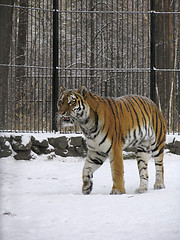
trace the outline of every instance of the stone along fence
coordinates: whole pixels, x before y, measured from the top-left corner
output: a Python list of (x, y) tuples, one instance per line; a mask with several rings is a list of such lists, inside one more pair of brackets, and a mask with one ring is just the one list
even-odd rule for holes
[(82, 136), (68, 137), (64, 136), (56, 137), (51, 137), (43, 139), (40, 140), (38, 136), (36, 139), (36, 135), (31, 136), (17, 135), (11, 135), (9, 136), (1, 136), (0, 139), (0, 157), (7, 157), (13, 154), (15, 159), (18, 160), (29, 160), (32, 158), (33, 154), (34, 153), (38, 155), (45, 154), (49, 154), (54, 152), (54, 154), (64, 157), (72, 156), (75, 157), (85, 157), (86, 155), (87, 150), (86, 143), (83, 137)]
[[(70, 157), (68, 156), (77, 157), (85, 157), (87, 152), (86, 142), (82, 135), (67, 136), (54, 136), (46, 137), (46, 134), (44, 134), (44, 140), (43, 138), (43, 134), (41, 134), (41, 138), (39, 138), (38, 134), (29, 135), (13, 134), (12, 135), (2, 134), (0, 137), (0, 158), (5, 157), (9, 157), (7, 156), (13, 155), (16, 160), (29, 160), (33, 157), (34, 153), (38, 155), (45, 154), (49, 154), (53, 153), (62, 157)], [(174, 139), (165, 146), (172, 153), (180, 155), (180, 141), (175, 139)], [(133, 149), (131, 149), (131, 153), (127, 150), (123, 155), (124, 159), (129, 159), (135, 158), (135, 154), (133, 153)]]

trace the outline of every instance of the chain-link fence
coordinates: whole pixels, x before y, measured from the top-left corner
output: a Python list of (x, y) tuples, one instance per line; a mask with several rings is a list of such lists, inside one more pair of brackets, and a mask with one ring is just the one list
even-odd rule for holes
[(127, 94), (138, 94), (150, 97), (154, 100), (162, 111), (166, 119), (169, 131), (180, 132), (180, 40), (179, 24), (180, 20), (180, 4), (178, 0), (151, 1), (137, 0), (132, 1), (104, 0), (97, 1), (93, 0), (74, 0), (70, 1), (60, 0), (27, 0), (0, 0), (0, 28), (1, 32), (0, 41), (0, 76), (1, 86), (0, 99), (1, 109), (0, 130), (11, 131), (49, 131), (60, 129), (64, 131), (62, 127), (57, 128), (55, 120), (56, 108), (56, 103), (58, 96), (58, 90), (61, 85), (75, 89), (83, 85), (87, 86), (90, 90), (104, 96), (116, 97)]

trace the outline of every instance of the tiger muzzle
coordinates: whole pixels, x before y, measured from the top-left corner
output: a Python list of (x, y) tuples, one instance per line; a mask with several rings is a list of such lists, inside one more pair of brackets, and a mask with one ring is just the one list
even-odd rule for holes
[(61, 117), (63, 121), (67, 123), (71, 122), (71, 118), (68, 116), (63, 116)]

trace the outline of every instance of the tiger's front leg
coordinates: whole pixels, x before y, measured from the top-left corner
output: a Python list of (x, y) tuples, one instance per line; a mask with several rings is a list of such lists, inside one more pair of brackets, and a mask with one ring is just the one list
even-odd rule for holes
[(82, 178), (83, 180), (82, 193), (86, 195), (91, 193), (93, 187), (93, 183), (92, 179), (93, 177), (93, 173), (105, 162), (106, 158), (107, 157), (103, 154), (98, 152), (88, 150), (87, 158), (86, 159), (83, 170), (83, 174)]
[(110, 156), (111, 171), (112, 173), (113, 185), (111, 193), (110, 193), (111, 195), (116, 194), (122, 194), (126, 193), (125, 191), (124, 174), (124, 167), (123, 162), (122, 149), (118, 146), (113, 148), (112, 149)]

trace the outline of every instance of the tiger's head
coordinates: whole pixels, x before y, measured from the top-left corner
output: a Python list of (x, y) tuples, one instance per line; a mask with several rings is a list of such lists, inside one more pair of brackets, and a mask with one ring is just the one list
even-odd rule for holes
[(73, 90), (67, 90), (63, 87), (62, 86), (61, 91), (57, 104), (58, 112), (61, 116), (62, 117), (66, 119), (70, 118), (72, 121), (76, 121), (80, 123), (84, 122), (87, 117), (88, 117), (89, 111), (89, 106), (86, 100), (87, 92), (87, 91), (86, 87), (82, 87), (78, 90), (77, 91)]

